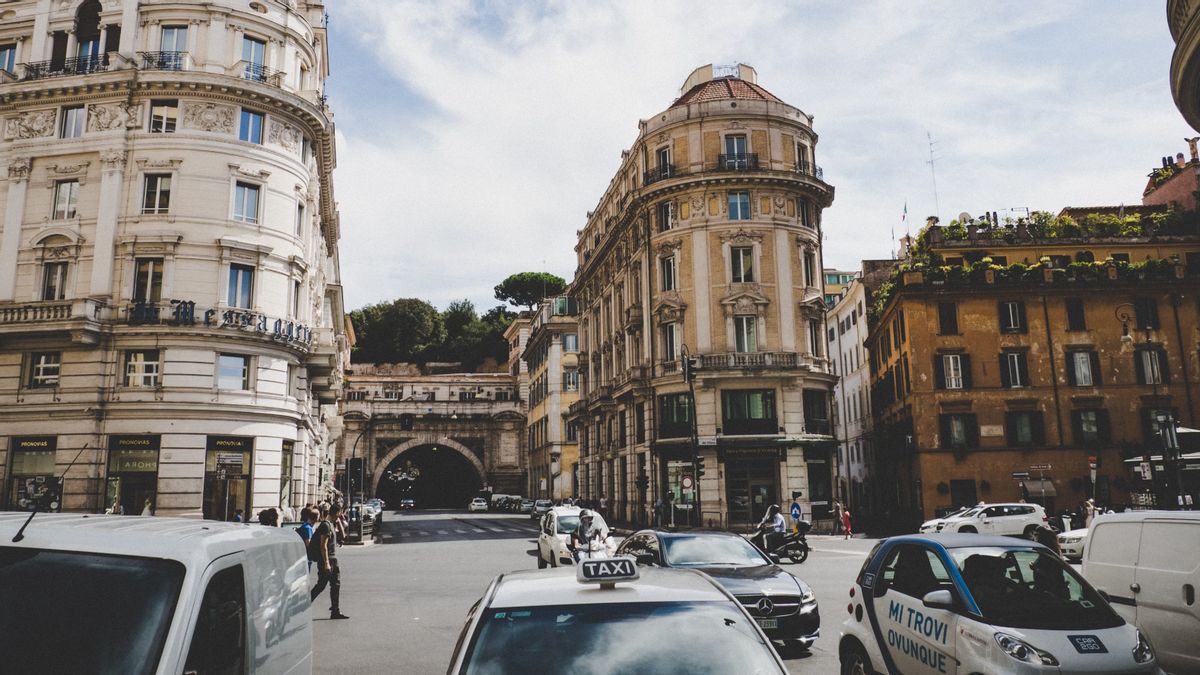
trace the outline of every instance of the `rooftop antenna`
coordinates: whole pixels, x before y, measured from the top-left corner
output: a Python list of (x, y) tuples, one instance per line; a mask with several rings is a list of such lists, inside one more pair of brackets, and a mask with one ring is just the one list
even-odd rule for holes
[(935, 214), (940, 218), (940, 207), (936, 182), (936, 177), (934, 147), (935, 143), (932, 139), (930, 132), (927, 129), (927, 136), (929, 148), (929, 154), (930, 158), (927, 162), (931, 168), (931, 172), (935, 202)]
[[(11, 540), (15, 544), (25, 539), (23, 533), (37, 512), (37, 504), (24, 523)], [(59, 477), (58, 482), (61, 487), (65, 475), (78, 459), (82, 452), (88, 448), (89, 444), (85, 443), (72, 461), (66, 468)], [(58, 499), (62, 499), (61, 493)]]

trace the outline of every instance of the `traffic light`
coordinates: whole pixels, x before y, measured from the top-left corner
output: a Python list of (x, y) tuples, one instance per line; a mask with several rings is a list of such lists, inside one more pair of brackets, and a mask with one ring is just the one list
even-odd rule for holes
[(699, 368), (698, 358), (694, 357), (685, 357), (683, 360), (683, 373), (685, 381), (690, 382), (694, 380), (696, 372)]
[(695, 466), (696, 470), (695, 472), (697, 480), (704, 475), (705, 471), (705, 457), (702, 455), (697, 455), (695, 458)]
[(635, 480), (635, 485), (638, 490), (644, 492), (649, 488), (649, 477), (643, 474), (638, 476)]

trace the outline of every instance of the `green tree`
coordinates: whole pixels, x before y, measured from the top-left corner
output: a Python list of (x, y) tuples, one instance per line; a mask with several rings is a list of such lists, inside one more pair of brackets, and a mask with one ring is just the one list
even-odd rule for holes
[(441, 314), (427, 301), (414, 298), (402, 298), (394, 301), (374, 304), (351, 312), (351, 319), (357, 339), (357, 345), (352, 359), (357, 362), (425, 362), (431, 350), (442, 342), (443, 329)]
[(566, 286), (565, 280), (552, 274), (544, 272), (522, 272), (510, 276), (494, 288), (496, 298), (518, 307), (524, 306), (531, 310), (544, 298), (562, 293)]

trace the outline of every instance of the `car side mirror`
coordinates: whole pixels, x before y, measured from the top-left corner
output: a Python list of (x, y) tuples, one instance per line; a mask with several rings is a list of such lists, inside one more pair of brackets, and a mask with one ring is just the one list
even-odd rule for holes
[(641, 553), (636, 556), (636, 560), (637, 564), (642, 565), (654, 565), (656, 560), (656, 556), (651, 553)]
[(932, 591), (924, 595), (922, 600), (925, 607), (929, 608), (951, 610), (955, 608), (955, 602), (953, 594), (948, 590), (942, 590)]
[(768, 556), (772, 563), (777, 564), (781, 563), (781, 558), (779, 554), (770, 553)]

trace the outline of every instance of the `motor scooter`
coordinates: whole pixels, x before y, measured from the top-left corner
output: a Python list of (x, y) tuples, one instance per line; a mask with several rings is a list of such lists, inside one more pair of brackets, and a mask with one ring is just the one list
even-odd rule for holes
[(610, 558), (614, 556), (616, 546), (611, 537), (606, 537), (602, 539), (593, 539), (582, 546), (575, 547), (573, 554), (576, 562), (584, 560)]
[(769, 529), (761, 530), (750, 539), (759, 549), (768, 554), (788, 558), (793, 564), (801, 564), (806, 561), (810, 551), (810, 547), (805, 536), (812, 526), (810, 521), (800, 521), (796, 532), (790, 531), (784, 533), (782, 537), (777, 537), (773, 547), (767, 548), (766, 539)]

